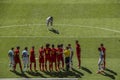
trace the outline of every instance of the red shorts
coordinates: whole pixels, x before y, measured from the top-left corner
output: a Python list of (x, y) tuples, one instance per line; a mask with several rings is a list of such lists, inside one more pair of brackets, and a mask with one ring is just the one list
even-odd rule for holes
[(45, 55), (45, 62), (48, 61), (50, 61), (50, 55)]
[(34, 62), (35, 63), (36, 62), (35, 58), (32, 59), (31, 57), (30, 62)]
[(44, 58), (40, 58), (39, 61), (39, 63), (44, 63)]
[(16, 64), (17, 63), (21, 63), (20, 58), (14, 58)]
[(51, 57), (51, 62), (56, 62), (56, 57), (54, 56)]
[(57, 59), (58, 62), (63, 61), (64, 61), (64, 60), (62, 56), (58, 56)]

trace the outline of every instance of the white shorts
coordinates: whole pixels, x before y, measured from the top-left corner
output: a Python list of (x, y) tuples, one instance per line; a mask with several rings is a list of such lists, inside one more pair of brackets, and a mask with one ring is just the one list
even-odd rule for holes
[(29, 58), (27, 57), (23, 57), (23, 64), (25, 65), (29, 64)]
[(102, 65), (103, 63), (104, 58), (103, 60), (103, 58), (99, 58), (98, 63), (98, 65)]
[(10, 63), (10, 64), (14, 65), (14, 58), (13, 57), (9, 57)]

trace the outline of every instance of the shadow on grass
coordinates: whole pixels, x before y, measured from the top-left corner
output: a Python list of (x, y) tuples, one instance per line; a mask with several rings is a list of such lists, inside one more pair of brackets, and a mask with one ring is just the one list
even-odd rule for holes
[(77, 78), (81, 78), (81, 75), (72, 71), (63, 71), (65, 72), (60, 71), (58, 72), (43, 72), (46, 74), (52, 76), (50, 77), (55, 77), (64, 78), (69, 76)]
[(110, 69), (106, 68), (105, 71), (107, 71), (115, 75), (117, 75), (117, 73)]
[(83, 73), (79, 71), (74, 68), (72, 68), (73, 71), (81, 75), (81, 76), (85, 76), (84, 75)]
[(28, 74), (34, 76), (39, 76), (43, 78), (46, 78), (44, 75), (36, 71), (36, 72), (27, 71)]
[(30, 77), (26, 75), (26, 74), (22, 72), (22, 73), (15, 71), (10, 71), (12, 72), (19, 76), (26, 78), (30, 78)]
[(115, 79), (115, 76), (110, 74), (106, 72), (102, 72), (104, 73), (101, 75), (108, 77), (112, 79)]
[(53, 28), (52, 28), (48, 30), (56, 34), (60, 34), (59, 31)]
[(91, 72), (88, 68), (82, 66), (81, 69), (89, 73), (90, 74), (92, 74), (92, 70)]

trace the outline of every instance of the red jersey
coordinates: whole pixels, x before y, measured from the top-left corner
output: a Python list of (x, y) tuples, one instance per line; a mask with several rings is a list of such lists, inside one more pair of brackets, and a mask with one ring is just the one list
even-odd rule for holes
[(80, 45), (78, 44), (76, 44), (76, 53), (79, 54), (81, 50)]
[(35, 62), (35, 53), (34, 49), (31, 49), (30, 52), (30, 60), (31, 62)]
[(40, 49), (39, 52), (39, 58), (44, 58), (44, 49)]
[(106, 50), (106, 48), (102, 47), (101, 47), (103, 52), (104, 54)]
[(51, 56), (57, 57), (56, 56), (57, 49), (53, 48), (51, 49), (52, 53), (51, 51)]
[(15, 62), (19, 62), (20, 61), (19, 54), (20, 51), (17, 49), (14, 51), (14, 58)]
[(63, 57), (63, 49), (62, 48), (58, 48), (57, 50), (58, 54), (58, 56)]
[(46, 48), (44, 49), (45, 53), (45, 56), (50, 56), (51, 52), (51, 48)]
[(35, 58), (35, 53), (34, 49), (31, 49), (30, 52), (30, 58)]

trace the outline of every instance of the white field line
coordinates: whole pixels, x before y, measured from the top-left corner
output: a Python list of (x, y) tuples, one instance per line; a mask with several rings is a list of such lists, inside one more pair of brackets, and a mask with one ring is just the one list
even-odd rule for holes
[[(120, 31), (107, 28), (99, 27), (88, 26), (80, 25), (64, 24), (55, 24), (53, 25), (63, 27), (67, 26), (76, 27), (87, 28), (91, 28), (104, 30), (117, 33), (120, 33)], [(52, 37), (57, 38), (79, 38), (77, 37), (79, 36), (66, 36), (68, 37), (64, 36), (52, 36), (54, 37), (48, 36), (0, 36), (2, 39), (2, 37), (5, 38), (3, 37), (7, 38), (11, 38), (9, 37), (16, 38), (20, 38), (18, 37), (22, 38), (20, 37), (31, 38), (36, 38), (34, 37), (38, 38), (36, 37), (50, 38), (54, 38)], [(36, 26), (47, 25), (45, 24), (24, 24), (22, 25), (13, 25), (5, 26), (1, 26), (0, 29), (5, 28), (18, 27), (23, 27)], [(120, 37), (120, 36), (92, 36), (90, 37), (79, 37), (80, 38), (101, 38), (101, 37), (105, 38), (109, 38)]]
[(46, 25), (44, 24), (22, 24), (20, 25), (13, 25), (5, 26), (1, 26), (0, 29), (2, 28), (6, 28), (17, 27), (23, 27), (34, 26), (35, 25), (36, 27), (36, 25), (40, 26), (41, 25)]
[[(53, 24), (61, 27), (65, 26), (63, 27), (68, 26), (75, 27), (76, 25), (76, 27), (89, 28), (94, 28), (104, 30), (113, 32), (120, 33), (120, 31), (107, 28), (99, 27), (87, 26), (82, 25), (78, 25), (66, 24)], [(13, 25), (5, 26), (1, 26), (0, 28), (4, 28), (17, 27), (21, 27), (25, 26), (23, 27), (30, 26), (36, 26), (47, 25), (45, 24), (25, 24), (21, 25)]]

